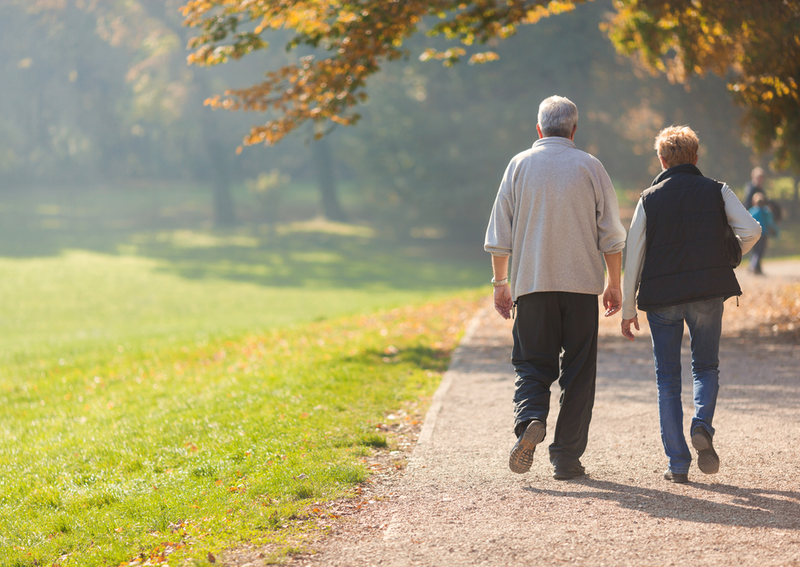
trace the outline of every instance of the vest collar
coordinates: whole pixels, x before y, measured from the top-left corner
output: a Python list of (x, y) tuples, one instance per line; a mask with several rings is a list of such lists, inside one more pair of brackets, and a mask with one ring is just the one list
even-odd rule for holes
[(651, 185), (652, 186), (657, 184), (677, 173), (686, 173), (699, 176), (703, 176), (700, 170), (693, 164), (688, 163), (671, 167), (668, 169), (661, 172), (654, 180)]

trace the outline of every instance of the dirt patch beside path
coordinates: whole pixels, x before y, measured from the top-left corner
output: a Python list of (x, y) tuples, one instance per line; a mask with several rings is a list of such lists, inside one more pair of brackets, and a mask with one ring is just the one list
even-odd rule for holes
[[(661, 479), (666, 463), (659, 436), (652, 356), (646, 324), (634, 344), (619, 336), (619, 316), (601, 323), (597, 395), (588, 449), (582, 460), (589, 475), (570, 481), (554, 481), (545, 446), (553, 439), (551, 428), (527, 475), (514, 475), (507, 468), (508, 452), (513, 444), (511, 408), (514, 374), (510, 362), (510, 326), (486, 306), (476, 317), (448, 371), (405, 470), (373, 484), (368, 498), (351, 502), (359, 512), (338, 519), (309, 553), (288, 558), (291, 565), (325, 566), (558, 565), (800, 565), (800, 350), (797, 315), (800, 311), (800, 262), (769, 262), (765, 269), (775, 276), (759, 279), (740, 273), (744, 297), (727, 302), (721, 352), (721, 387), (715, 420), (715, 445), (722, 461), (718, 475), (704, 475), (693, 466), (688, 485), (674, 485)], [(691, 378), (687, 344), (683, 350), (685, 427), (691, 418)], [(236, 565), (263, 565), (254, 555)], [(551, 415), (556, 415), (558, 395), (554, 395)]]

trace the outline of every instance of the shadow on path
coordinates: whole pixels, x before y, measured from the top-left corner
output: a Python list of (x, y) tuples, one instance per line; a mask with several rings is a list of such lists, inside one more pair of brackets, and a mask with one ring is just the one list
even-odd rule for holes
[[(709, 524), (791, 530), (800, 530), (800, 492), (790, 491), (764, 490), (755, 488), (745, 488), (724, 484), (708, 484), (692, 482), (685, 486), (687, 494), (683, 494), (588, 478), (571, 481), (585, 488), (598, 490), (554, 490), (525, 486), (522, 490), (536, 494), (584, 500), (593, 499), (616, 502), (620, 507), (647, 514), (654, 518), (671, 519)], [(729, 502), (710, 501), (708, 492), (728, 498)]]

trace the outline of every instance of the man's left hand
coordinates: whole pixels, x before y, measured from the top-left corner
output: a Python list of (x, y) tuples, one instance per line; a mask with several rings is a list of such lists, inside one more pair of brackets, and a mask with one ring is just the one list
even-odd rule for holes
[(621, 308), (622, 300), (622, 293), (621, 289), (617, 288), (606, 287), (606, 288), (603, 294), (603, 304), (606, 310), (604, 314), (605, 318), (611, 316), (618, 312)]

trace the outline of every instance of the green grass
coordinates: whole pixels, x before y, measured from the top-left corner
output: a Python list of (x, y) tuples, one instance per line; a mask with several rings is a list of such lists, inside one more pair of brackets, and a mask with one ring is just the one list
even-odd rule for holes
[[(782, 207), (784, 219), (778, 223), (781, 231), (781, 238), (770, 237), (766, 254), (766, 258), (785, 258), (796, 257), (800, 252), (800, 218), (793, 218), (794, 196), (794, 179), (790, 177), (768, 177), (766, 191), (770, 199), (778, 201)], [(743, 188), (739, 196), (743, 198)]]
[(34, 257), (0, 258), (0, 403), (0, 563), (4, 566), (62, 565), (71, 566), (117, 565), (136, 560), (177, 565), (189, 560), (205, 565), (207, 555), (245, 541), (276, 544), (283, 550), (302, 543), (303, 522), (295, 521), (311, 503), (341, 497), (367, 478), (364, 455), (391, 442), (375, 427), (391, 413), (427, 399), (434, 390), (477, 293), (461, 291), (483, 280), (489, 264), (431, 246), (391, 245), (372, 238), (360, 228), (337, 225), (299, 225), (268, 235), (246, 232), (168, 231), (134, 234), (109, 240), (103, 250), (66, 248)]
[[(139, 256), (111, 256), (82, 251), (70, 251), (56, 258), (0, 259), (0, 342), (3, 346), (0, 362), (22, 362), (32, 358), (70, 358), (86, 351), (114, 351), (140, 344), (159, 344), (192, 340), (201, 342), (211, 336), (224, 336), (248, 330), (265, 329), (349, 313), (402, 304), (429, 295), (419, 291), (398, 290), (378, 285), (371, 289), (345, 289), (330, 285), (314, 288), (312, 284), (294, 287), (260, 285), (245, 278), (204, 277), (188, 278), (181, 275), (181, 271), (201, 269), (195, 264), (174, 266)], [(248, 267), (226, 262), (223, 267), (205, 266), (208, 271), (245, 271)]]
[(769, 237), (766, 254), (767, 259), (796, 257), (800, 252), (800, 222), (787, 219), (778, 224), (781, 232), (779, 239), (773, 236)]
[(401, 246), (369, 237), (362, 227), (314, 223), (282, 227), (279, 235), (254, 235), (246, 230), (228, 233), (185, 230), (132, 234), (105, 252), (67, 248), (53, 255), (0, 259), (0, 362), (50, 356), (67, 359), (86, 351), (114, 350), (120, 345), (195, 340), (311, 321), (339, 315), (401, 305), (421, 298), (438, 297), (482, 283), (488, 270), (488, 257), (458, 256), (458, 252), (419, 244)]
[(415, 308), (406, 308), (244, 337), (234, 341), (211, 341), (205, 346), (178, 345), (137, 353), (122, 353), (94, 367), (52, 364), (27, 379), (4, 380), (0, 385), (4, 411), (0, 441), (0, 553), (6, 565), (116, 565), (142, 554), (151, 559), (171, 547), (170, 565), (187, 557), (198, 558), (240, 542), (291, 542), (280, 528), (312, 501), (339, 497), (368, 476), (360, 459), (372, 447), (386, 446), (386, 440), (374, 427), (387, 413), (431, 395), (445, 366), (456, 335), (453, 324), (469, 302), (450, 300)]

